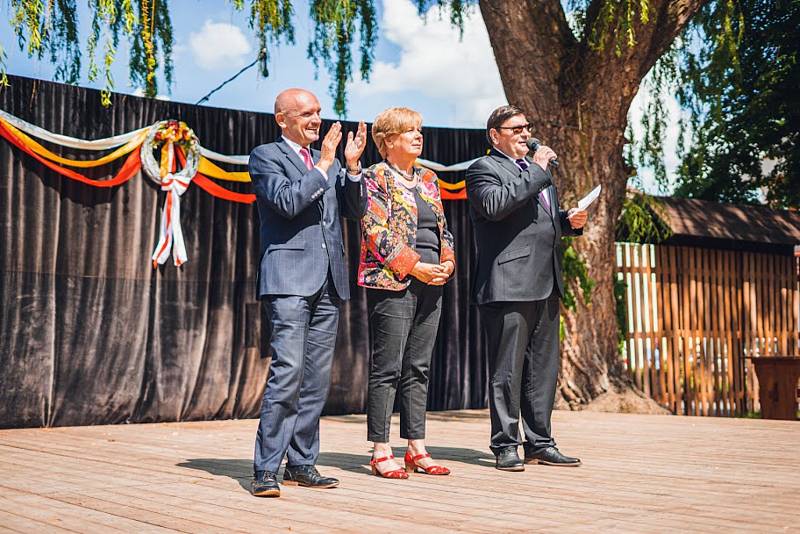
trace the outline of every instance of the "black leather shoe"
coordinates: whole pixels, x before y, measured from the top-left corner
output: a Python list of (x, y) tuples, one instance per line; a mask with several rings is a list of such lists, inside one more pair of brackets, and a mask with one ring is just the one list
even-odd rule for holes
[(550, 446), (535, 452), (530, 453), (526, 452), (525, 459), (525, 463), (530, 464), (540, 464), (554, 466), (571, 466), (575, 467), (581, 465), (580, 459), (564, 455), (554, 446)]
[(507, 471), (524, 471), (524, 465), (517, 452), (517, 448), (512, 446), (508, 446), (496, 452), (496, 469)]
[(283, 477), (283, 483), (287, 485), (296, 485), (314, 488), (333, 488), (339, 486), (339, 480), (332, 477), (324, 477), (320, 475), (314, 465), (308, 466), (286, 466)]
[(258, 471), (251, 483), (251, 492), (253, 496), (262, 497), (280, 497), (280, 487), (277, 481), (276, 473), (265, 471), (262, 472)]

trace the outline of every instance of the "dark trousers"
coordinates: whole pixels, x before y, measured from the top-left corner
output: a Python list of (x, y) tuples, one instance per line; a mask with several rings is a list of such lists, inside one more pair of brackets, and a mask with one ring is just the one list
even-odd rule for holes
[(519, 420), (521, 412), (526, 451), (533, 452), (556, 444), (551, 435), (551, 413), (553, 407), (560, 363), (559, 348), (559, 298), (555, 292), (546, 300), (527, 302), (502, 302), (480, 305), (481, 320), (488, 344), (488, 358), (490, 378), (489, 398), (491, 421), (491, 448), (495, 453), (507, 446), (517, 446), (521, 443), (519, 433)]
[(441, 309), (442, 286), (428, 286), (414, 279), (408, 289), (401, 292), (375, 289), (367, 289), (371, 346), (367, 415), (368, 441), (389, 443), (390, 427), (396, 392), (400, 389), (400, 436), (404, 439), (423, 439), (425, 435), (425, 421), (430, 361), (437, 334)]
[(315, 465), (319, 452), (319, 419), (329, 391), (331, 365), (338, 325), (340, 301), (329, 278), (321, 289), (311, 297), (289, 296), (270, 296), (264, 302), (272, 329), (271, 345), (272, 357), (268, 378), (262, 402), (260, 421), (255, 444), (254, 471), (278, 471), (285, 455), (289, 466)]

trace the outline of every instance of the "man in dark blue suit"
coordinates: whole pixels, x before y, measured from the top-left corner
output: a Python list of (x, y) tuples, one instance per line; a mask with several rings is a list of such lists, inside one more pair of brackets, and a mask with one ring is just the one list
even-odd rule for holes
[(275, 497), (281, 495), (277, 475), (284, 456), (288, 459), (282, 482), (318, 488), (331, 488), (339, 485), (337, 479), (320, 475), (315, 466), (319, 452), (319, 420), (329, 389), (331, 364), (336, 338), (340, 304), (350, 296), (340, 216), (358, 219), (365, 213), (367, 200), (359, 160), (366, 144), (366, 125), (360, 122), (357, 134), (349, 133), (344, 151), (347, 166), (345, 170), (334, 156), (342, 137), (340, 122), (335, 123), (323, 138), (321, 152), (308, 146), (319, 139), (321, 122), (319, 102), (313, 94), (301, 89), (288, 89), (278, 95), (275, 102), (275, 118), (283, 134), (278, 141), (256, 147), (250, 155), (249, 170), (256, 196), (260, 219), (260, 263), (258, 273), (258, 290), (271, 324), (272, 361), (264, 394), (255, 447), (252, 492), (254, 496)]

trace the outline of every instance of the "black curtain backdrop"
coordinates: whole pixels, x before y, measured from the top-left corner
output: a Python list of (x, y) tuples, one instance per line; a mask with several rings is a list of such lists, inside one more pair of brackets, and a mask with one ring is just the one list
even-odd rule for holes
[[(177, 269), (170, 262), (154, 271), (149, 260), (158, 238), (158, 226), (165, 193), (140, 173), (121, 187), (101, 189), (63, 178), (0, 138), (0, 427), (30, 427), (257, 417), (268, 368), (268, 333), (254, 289), (258, 248), (258, 217), (256, 207), (217, 199), (194, 185), (182, 196), (181, 217), (190, 262)], [(255, 146), (277, 139), (278, 130), (270, 114), (204, 107), (114, 94), (112, 108), (101, 108), (99, 91), (11, 76), (11, 87), (0, 90), (0, 109), (53, 132), (85, 139), (109, 137), (168, 119), (184, 120), (195, 132), (203, 146), (224, 154), (248, 154)], [(486, 407), (486, 373), (476, 308), (468, 300), (474, 254), (466, 201), (445, 201), (445, 212), (456, 240), (457, 276), (446, 286), (441, 325), (433, 359), (428, 406), (432, 410)], [(365, 293), (354, 285), (359, 248), (357, 223), (347, 222), (345, 233), (354, 297), (343, 309), (326, 414), (359, 413), (365, 410), (368, 358), (368, 336)], [(479, 156), (487, 150), (483, 130), (426, 128), (424, 157), (447, 165)], [(100, 168), (80, 170), (93, 178), (112, 177), (124, 160)], [(87, 158), (86, 153), (44, 144), (63, 157)], [(379, 160), (371, 141), (362, 162), (371, 164)], [(454, 182), (463, 179), (463, 173), (441, 173), (440, 180)], [(250, 193), (250, 184), (222, 183), (227, 188)], [(356, 124), (344, 122), (345, 129), (354, 130)]]

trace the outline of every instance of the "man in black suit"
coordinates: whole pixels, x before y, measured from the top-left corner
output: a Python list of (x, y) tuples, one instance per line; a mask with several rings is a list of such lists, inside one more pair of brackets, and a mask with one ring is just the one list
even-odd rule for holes
[(478, 254), (474, 291), (487, 341), (490, 376), (491, 449), (496, 456), (496, 468), (517, 472), (525, 469), (516, 451), (520, 443), (519, 418), (521, 411), (524, 434), (525, 462), (564, 466), (578, 466), (581, 460), (563, 455), (557, 449), (551, 434), (551, 417), (560, 362), (559, 351), (560, 298), (563, 294), (559, 247), (562, 235), (580, 235), (587, 219), (586, 212), (573, 209), (568, 212), (559, 209), (557, 193), (547, 166), (557, 156), (550, 147), (541, 146), (531, 158), (526, 157), (531, 127), (521, 110), (513, 106), (502, 106), (492, 113), (487, 122), (487, 136), (492, 146), (490, 154), (478, 160), (467, 170), (466, 183)]
[(315, 466), (319, 452), (319, 419), (327, 396), (341, 302), (350, 297), (340, 215), (359, 220), (366, 210), (367, 200), (359, 160), (366, 144), (366, 126), (360, 122), (356, 136), (350, 131), (345, 147), (346, 173), (334, 155), (342, 137), (340, 122), (335, 123), (326, 134), (320, 151), (310, 148), (310, 144), (318, 140), (321, 123), (319, 102), (313, 94), (301, 89), (289, 89), (276, 96), (275, 119), (283, 134), (278, 141), (256, 147), (250, 155), (249, 166), (260, 217), (260, 262), (258, 270), (258, 290), (271, 324), (272, 361), (264, 394), (255, 448), (252, 492), (254, 496), (276, 497), (280, 495), (277, 473), (285, 455), (287, 461), (283, 483), (328, 489), (339, 485), (337, 479), (320, 475)]

